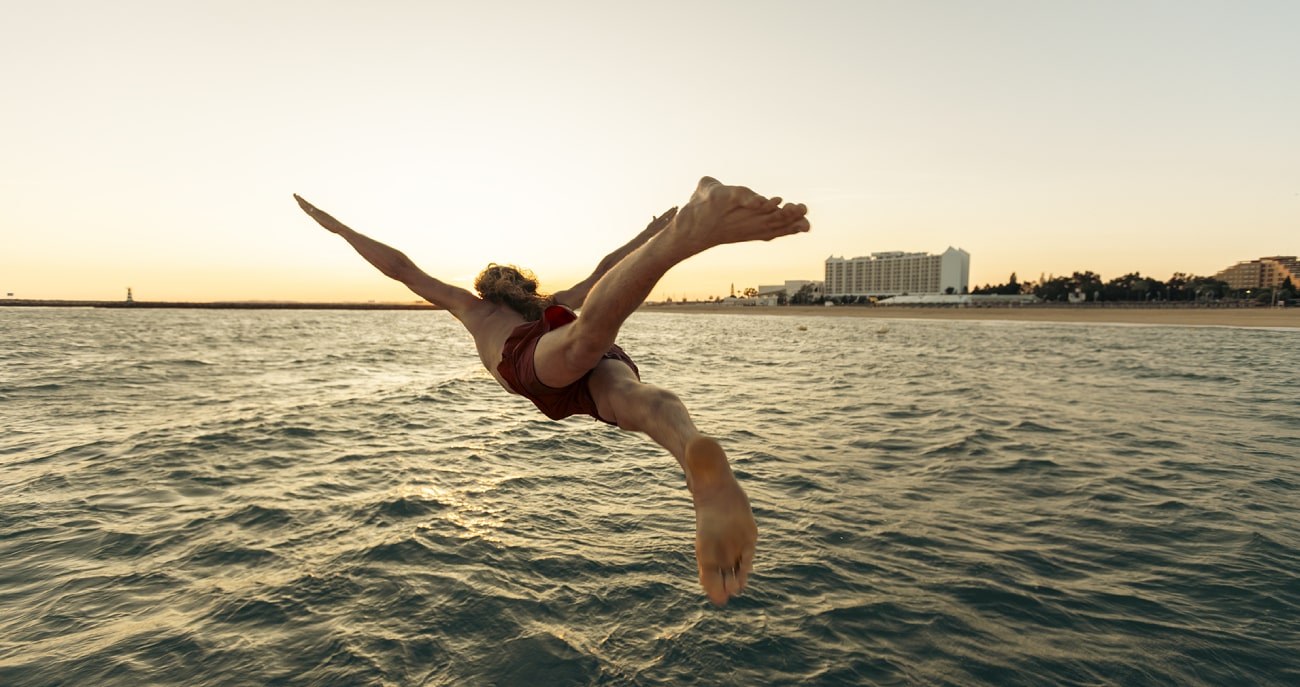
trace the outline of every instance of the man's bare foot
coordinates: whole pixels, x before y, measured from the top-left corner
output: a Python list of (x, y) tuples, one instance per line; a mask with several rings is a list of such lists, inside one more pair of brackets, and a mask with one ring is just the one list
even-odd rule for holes
[(679, 212), (670, 230), (681, 247), (691, 255), (718, 245), (760, 240), (767, 241), (782, 236), (809, 231), (810, 225), (806, 218), (807, 208), (801, 204), (788, 203), (782, 206), (780, 197), (766, 198), (745, 187), (725, 185), (710, 177), (703, 177), (689, 201)]
[(696, 514), (696, 552), (700, 582), (709, 598), (716, 605), (724, 605), (730, 597), (740, 594), (746, 587), (755, 549), (757, 530), (747, 496), (734, 477), (721, 446), (711, 437), (698, 437), (686, 445), (686, 466)]

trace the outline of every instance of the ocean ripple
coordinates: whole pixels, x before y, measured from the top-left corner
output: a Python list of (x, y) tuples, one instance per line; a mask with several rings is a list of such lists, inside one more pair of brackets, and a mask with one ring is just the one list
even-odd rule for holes
[(760, 685), (1284, 685), (1299, 682), (1300, 498), (1293, 467), (1300, 434), (1295, 405), (1294, 331), (894, 320), (884, 335), (870, 320), (640, 313), (629, 321), (622, 341), (649, 380), (681, 394), (701, 428), (721, 438), (752, 500), (761, 534), (750, 591), (721, 610), (710, 607), (695, 582), (690, 501), (676, 461), (647, 440), (589, 420), (545, 421), (526, 401), (500, 392), (454, 320), (439, 313), (385, 312), (0, 309), (9, 336), (0, 391), (0, 684), (9, 685)]

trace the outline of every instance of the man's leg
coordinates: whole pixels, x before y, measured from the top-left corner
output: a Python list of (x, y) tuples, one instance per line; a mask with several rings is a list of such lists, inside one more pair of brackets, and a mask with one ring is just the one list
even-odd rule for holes
[(809, 230), (805, 206), (797, 204), (780, 205), (781, 198), (765, 198), (744, 187), (728, 186), (706, 176), (700, 182), (690, 200), (663, 231), (623, 259), (594, 285), (576, 322), (542, 337), (534, 354), (540, 382), (553, 387), (566, 386), (593, 369), (614, 342), (621, 325), (647, 298), (656, 284), (670, 268), (692, 256), (717, 245), (775, 238)]
[(700, 582), (711, 601), (719, 606), (744, 590), (752, 567), (757, 531), (748, 499), (733, 474), (721, 447), (715, 440), (700, 433), (679, 398), (669, 391), (640, 382), (624, 362), (604, 360), (597, 367), (590, 380), (590, 388), (601, 416), (630, 431), (644, 432), (674, 455), (686, 475), (696, 514), (696, 554)]

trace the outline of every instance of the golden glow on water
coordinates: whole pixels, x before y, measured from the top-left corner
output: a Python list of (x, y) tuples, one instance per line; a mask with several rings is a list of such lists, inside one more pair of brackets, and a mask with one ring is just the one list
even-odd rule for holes
[[(500, 516), (506, 509), (486, 505), (476, 496), (491, 492), (497, 485), (515, 477), (497, 477), (489, 478), (479, 477), (471, 486), (455, 489), (430, 485), (414, 488), (409, 495), (438, 503), (447, 509), (437, 517), (456, 526), (462, 539), (480, 539), (496, 543), (502, 542), (498, 532), (505, 524), (505, 520)], [(420, 529), (430, 529), (429, 525), (420, 525)]]
[[(238, 679), (257, 684), (675, 684), (718, 680), (746, 684), (1257, 684), (1297, 667), (1289, 632), (1300, 605), (1294, 586), (1299, 492), (1294, 485), (1294, 330), (894, 320), (886, 337), (868, 320), (637, 313), (626, 325), (626, 338), (646, 377), (682, 394), (698, 424), (722, 440), (754, 504), (761, 537), (750, 589), (725, 609), (713, 609), (696, 586), (691, 503), (671, 458), (643, 437), (587, 421), (548, 422), (482, 375), (459, 375), (474, 357), (470, 341), (432, 336), (442, 325), (420, 313), (116, 311), (0, 308), (3, 409), (21, 420), (0, 433), (2, 582), (0, 669), (8, 684), (211, 685)], [(277, 365), (300, 371), (249, 384)]]

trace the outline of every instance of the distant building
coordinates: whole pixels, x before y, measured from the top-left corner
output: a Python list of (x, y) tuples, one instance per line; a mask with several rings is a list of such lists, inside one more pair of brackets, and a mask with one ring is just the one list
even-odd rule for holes
[(783, 294), (788, 298), (800, 292), (805, 286), (809, 286), (813, 298), (820, 298), (824, 293), (824, 282), (808, 280), (787, 280), (781, 285), (760, 285), (757, 290), (760, 297)]
[(882, 299), (876, 302), (876, 306), (931, 306), (974, 307), (1017, 306), (1037, 303), (1041, 300), (1031, 294), (1011, 295), (994, 294), (990, 295), (973, 295), (923, 294), (917, 295), (894, 296)]
[(1295, 286), (1300, 286), (1300, 260), (1295, 256), (1273, 256), (1238, 263), (1217, 273), (1213, 278), (1226, 282), (1233, 290), (1258, 289), (1281, 286), (1289, 277)]
[(950, 247), (943, 253), (935, 256), (925, 253), (883, 252), (873, 253), (869, 256), (846, 259), (842, 257), (828, 257), (825, 264), (825, 296), (856, 296), (881, 297), (905, 294), (964, 294), (968, 292), (969, 272), (969, 254), (961, 249)]

